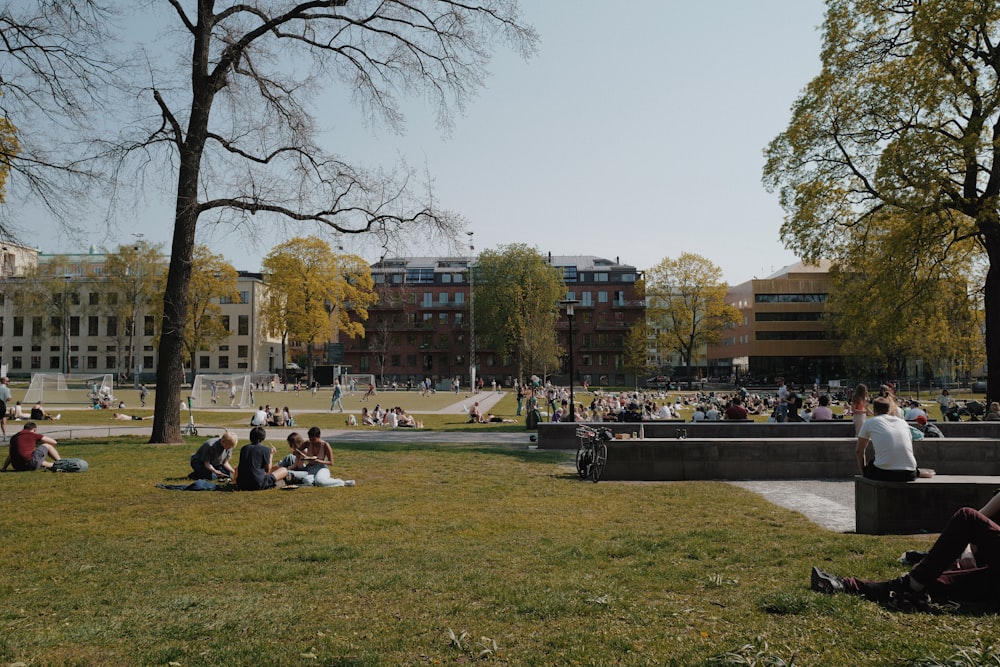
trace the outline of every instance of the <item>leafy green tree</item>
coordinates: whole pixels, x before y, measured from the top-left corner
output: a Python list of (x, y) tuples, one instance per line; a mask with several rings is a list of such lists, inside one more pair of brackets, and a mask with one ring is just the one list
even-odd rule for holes
[(264, 259), (265, 281), (271, 296), (264, 305), (264, 316), (271, 333), (282, 336), (283, 348), (287, 337), (306, 342), (308, 346), (308, 380), (313, 380), (313, 352), (316, 342), (333, 340), (339, 331), (353, 337), (365, 335), (364, 321), (368, 319), (368, 309), (377, 299), (369, 265), (357, 255), (335, 255), (327, 242), (317, 237), (298, 237), (276, 246)]
[(692, 253), (683, 253), (676, 259), (667, 258), (646, 272), (647, 319), (658, 331), (657, 348), (678, 352), (684, 359), (689, 372), (689, 387), (691, 362), (696, 352), (720, 340), (725, 327), (740, 322), (739, 310), (725, 302), (728, 285), (722, 281), (722, 270), (705, 257)]
[(997, 148), (1000, 114), (1000, 62), (995, 38), (1000, 31), (1000, 6), (992, 2), (932, 2), (909, 0), (887, 3), (876, 0), (830, 0), (825, 22), (821, 72), (811, 81), (793, 107), (789, 125), (768, 147), (763, 179), (769, 188), (778, 190), (786, 215), (781, 234), (784, 243), (807, 260), (839, 256), (844, 244), (873, 241), (867, 249), (873, 255), (886, 247), (877, 243), (888, 220), (904, 225), (918, 255), (944, 267), (944, 258), (986, 256), (989, 265), (984, 286), (986, 353), (990, 373), (987, 396), (996, 401), (1000, 393), (1000, 284), (1000, 152)]
[[(832, 268), (833, 286), (827, 305), (831, 326), (843, 341), (842, 352), (852, 360), (858, 377), (905, 378), (908, 360), (925, 360), (927, 369), (945, 365), (966, 368), (982, 363), (980, 318), (975, 295), (966, 291), (971, 278), (964, 258), (950, 256), (942, 258), (928, 257), (921, 252), (921, 241), (912, 239), (908, 225), (890, 219), (884, 221), (865, 238), (846, 244), (842, 258)], [(979, 341), (978, 349), (968, 347), (969, 340)]]
[(558, 367), (560, 352), (554, 322), (558, 313), (559, 301), (565, 297), (566, 289), (560, 270), (550, 265), (538, 250), (523, 244), (510, 244), (482, 252), (475, 263), (473, 304), (478, 347), (494, 350), (499, 357), (514, 357), (518, 377), (524, 379), (525, 370), (535, 371)]
[(635, 376), (635, 386), (638, 390), (640, 376), (646, 376), (651, 369), (649, 362), (649, 339), (650, 333), (649, 328), (645, 320), (637, 320), (629, 329), (624, 340), (623, 357), (625, 371), (631, 373)]

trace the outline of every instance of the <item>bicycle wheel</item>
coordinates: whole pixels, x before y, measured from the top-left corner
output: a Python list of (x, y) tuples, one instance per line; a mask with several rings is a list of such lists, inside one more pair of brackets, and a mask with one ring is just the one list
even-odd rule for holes
[(589, 473), (590, 466), (593, 458), (592, 450), (590, 446), (580, 445), (576, 455), (576, 469), (581, 479), (586, 479)]
[(593, 461), (590, 467), (590, 474), (591, 478), (594, 483), (598, 482), (603, 472), (607, 458), (607, 446), (604, 442), (594, 445)]

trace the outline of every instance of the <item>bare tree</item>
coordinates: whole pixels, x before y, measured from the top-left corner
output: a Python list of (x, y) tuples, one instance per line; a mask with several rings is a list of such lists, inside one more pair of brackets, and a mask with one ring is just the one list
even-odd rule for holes
[[(247, 226), (255, 215), (271, 220), (314, 222), (342, 234), (373, 234), (385, 244), (412, 226), (450, 236), (461, 226), (460, 218), (437, 208), (429, 191), (421, 191), (411, 171), (369, 171), (343, 161), (319, 146), (317, 124), (308, 107), (309, 95), (332, 80), (348, 85), (366, 112), (396, 130), (403, 126), (396, 94), (423, 94), (435, 104), (440, 122), (446, 127), (483, 83), (493, 41), (505, 40), (525, 56), (536, 49), (537, 34), (521, 22), (516, 0), (482, 0), (470, 3), (445, 0), (312, 0), (308, 2), (266, 1), (243, 3), (202, 0), (190, 8), (177, 0), (169, 1), (184, 38), (177, 53), (186, 65), (175, 72), (151, 72), (150, 96), (157, 108), (156, 127), (134, 144), (125, 143), (118, 174), (135, 174), (131, 161), (164, 158), (177, 172), (174, 231), (164, 301), (152, 442), (180, 441), (179, 384), (183, 331), (187, 316), (192, 252), (200, 219), (208, 214), (215, 221)], [(157, 62), (172, 62), (168, 55)]]
[[(43, 206), (72, 234), (82, 199), (100, 179), (93, 145), (86, 140), (101, 123), (95, 120), (104, 116), (110, 95), (119, 89), (115, 74), (123, 68), (111, 58), (105, 45), (116, 43), (110, 36), (113, 13), (109, 4), (98, 0), (24, 0), (0, 5), (0, 117), (14, 140), (7, 136), (0, 143), (0, 163), (10, 172), (6, 200), (13, 205), (29, 201)], [(24, 210), (16, 206), (0, 209), (0, 236), (15, 238), (26, 232), (9, 212)]]

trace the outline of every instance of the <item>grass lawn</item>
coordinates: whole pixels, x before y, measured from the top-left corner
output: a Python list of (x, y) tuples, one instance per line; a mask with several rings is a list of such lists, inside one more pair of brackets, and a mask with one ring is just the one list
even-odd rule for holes
[(567, 453), (468, 445), (335, 444), (336, 475), (359, 480), (356, 488), (278, 490), (256, 493), (192, 493), (158, 490), (154, 485), (186, 474), (188, 457), (198, 442), (154, 447), (134, 438), (107, 443), (60, 442), (63, 455), (87, 458), (91, 471), (82, 474), (10, 473), (0, 475), (4, 512), (0, 522), (0, 664), (49, 665), (532, 665), (904, 665), (935, 656), (941, 661), (962, 647), (978, 647), (1000, 635), (1000, 619), (993, 615), (897, 613), (857, 598), (824, 596), (809, 591), (809, 566), (873, 577), (893, 577), (901, 571), (895, 560), (903, 550), (929, 545), (930, 537), (882, 537), (831, 533), (748, 492), (724, 483), (586, 483), (574, 478)]

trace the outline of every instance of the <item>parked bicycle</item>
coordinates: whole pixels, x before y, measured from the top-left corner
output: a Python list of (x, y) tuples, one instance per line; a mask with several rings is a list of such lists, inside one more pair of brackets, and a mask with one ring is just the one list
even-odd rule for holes
[(590, 479), (596, 483), (602, 475), (607, 459), (608, 450), (607, 442), (613, 439), (613, 435), (610, 429), (606, 428), (597, 429), (584, 425), (579, 425), (576, 430), (576, 434), (579, 440), (576, 462), (577, 472), (582, 479)]

